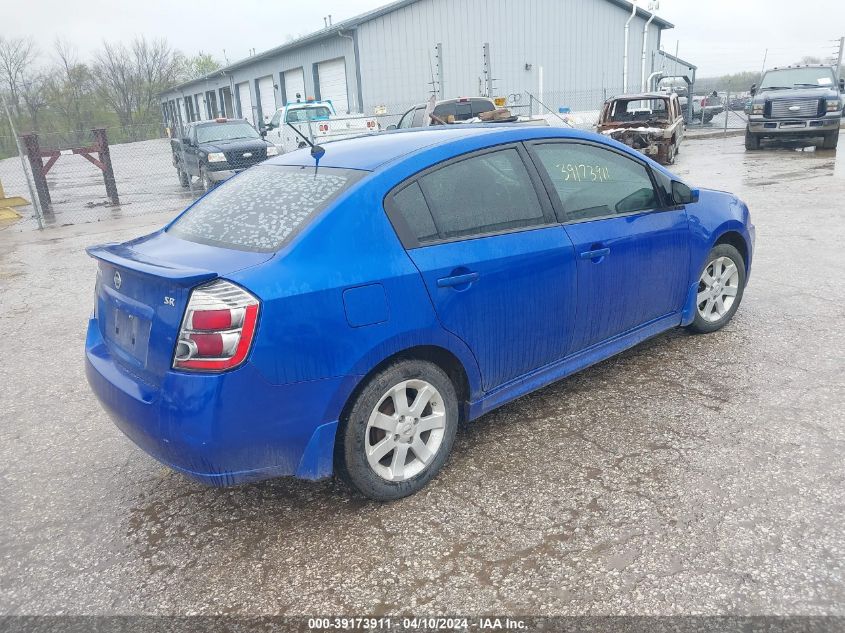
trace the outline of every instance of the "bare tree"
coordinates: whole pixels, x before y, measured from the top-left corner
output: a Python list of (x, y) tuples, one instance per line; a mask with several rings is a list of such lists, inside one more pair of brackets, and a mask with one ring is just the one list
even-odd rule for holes
[(94, 81), (100, 94), (116, 113), (122, 127), (131, 137), (135, 125), (158, 121), (158, 94), (174, 83), (179, 69), (179, 55), (169, 47), (165, 40), (148, 41), (143, 36), (133, 40), (130, 45), (104, 43), (103, 48), (95, 57), (93, 72)]
[(5, 38), (0, 35), (0, 80), (6, 93), (10, 104), (18, 117), (22, 116), (23, 110), (22, 97), (25, 81), (29, 79), (38, 56), (38, 52), (31, 38)]
[(136, 86), (136, 79), (129, 52), (124, 45), (104, 42), (103, 49), (95, 55), (93, 74), (95, 83), (101, 96), (117, 115), (121, 126), (128, 130), (132, 125), (137, 103)]
[(134, 39), (132, 43), (133, 60), (138, 77), (139, 103), (139, 112), (157, 112), (159, 102), (158, 95), (173, 84), (177, 79), (180, 68), (180, 55), (170, 48), (165, 39), (159, 39), (148, 42), (144, 37)]
[(95, 104), (94, 85), (89, 67), (80, 61), (75, 47), (59, 37), (54, 42), (54, 62), (46, 80), (46, 92), (51, 109), (63, 122), (61, 135), (66, 143), (73, 145), (80, 144), (88, 135), (87, 129), (92, 123)]
[(20, 85), (20, 96), (30, 118), (31, 128), (34, 131), (39, 129), (39, 114), (47, 105), (47, 78), (45, 74), (39, 72), (23, 78)]

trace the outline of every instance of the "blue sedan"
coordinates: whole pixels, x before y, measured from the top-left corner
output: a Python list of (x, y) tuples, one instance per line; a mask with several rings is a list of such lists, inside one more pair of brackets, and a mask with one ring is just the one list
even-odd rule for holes
[(162, 230), (128, 242), (89, 248), (98, 262), (95, 309), (86, 334), (86, 370), (92, 389), (121, 430), (155, 459), (202, 482), (220, 486), (280, 476), (316, 479), (337, 474), (366, 496), (381, 500), (397, 499), (421, 489), (440, 471), (452, 448), (459, 424), (679, 325), (704, 334), (725, 326), (739, 307), (752, 263), (754, 231), (747, 206), (731, 193), (691, 188), (662, 167), (619, 143), (590, 133), (537, 127), (440, 126), (416, 131), (400, 131), (329, 143), (318, 162), (307, 148), (281, 156), (246, 171), (201, 198)]

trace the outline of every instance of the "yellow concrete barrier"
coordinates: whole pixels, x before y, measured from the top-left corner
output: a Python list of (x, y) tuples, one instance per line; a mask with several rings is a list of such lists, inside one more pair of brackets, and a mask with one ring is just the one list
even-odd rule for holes
[(12, 220), (22, 218), (21, 214), (14, 208), (16, 207), (25, 206), (31, 204), (27, 200), (19, 196), (7, 197), (6, 198), (2, 183), (0, 181), (0, 220)]

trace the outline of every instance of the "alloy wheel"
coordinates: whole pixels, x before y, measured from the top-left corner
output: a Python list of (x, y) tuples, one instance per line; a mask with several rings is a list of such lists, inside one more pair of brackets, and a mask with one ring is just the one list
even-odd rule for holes
[(443, 443), (446, 423), (446, 410), (441, 395), (435, 387), (424, 380), (413, 379), (398, 383), (381, 397), (371, 414), (367, 423), (364, 446), (369, 465), (378, 476), (389, 481), (405, 481), (419, 474), (431, 463)]
[(698, 287), (697, 300), (697, 309), (700, 316), (706, 321), (712, 323), (721, 320), (730, 310), (735, 301), (739, 288), (739, 272), (735, 263), (728, 257), (721, 256), (707, 264), (701, 276)]

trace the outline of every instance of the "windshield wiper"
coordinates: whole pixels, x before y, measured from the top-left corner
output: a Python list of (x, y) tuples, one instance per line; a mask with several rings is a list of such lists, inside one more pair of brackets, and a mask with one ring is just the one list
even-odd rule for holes
[(792, 87), (786, 86), (764, 86), (759, 89), (760, 91), (769, 90), (789, 89)]
[(820, 84), (806, 83), (795, 83), (794, 86), (799, 86), (814, 87), (821, 87), (821, 85)]

